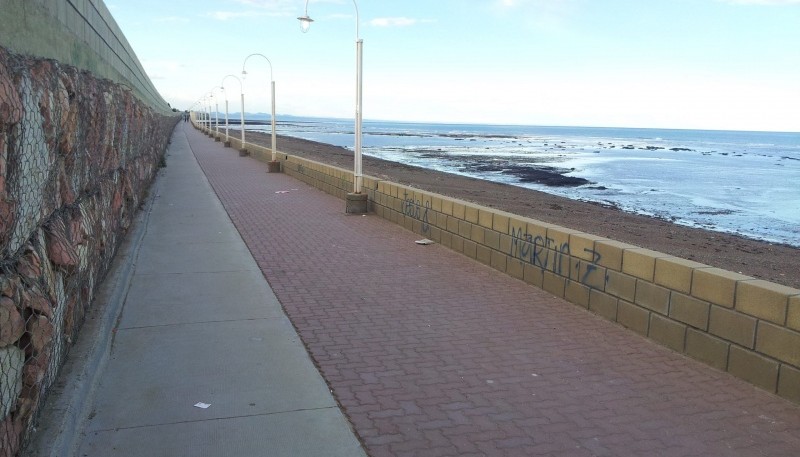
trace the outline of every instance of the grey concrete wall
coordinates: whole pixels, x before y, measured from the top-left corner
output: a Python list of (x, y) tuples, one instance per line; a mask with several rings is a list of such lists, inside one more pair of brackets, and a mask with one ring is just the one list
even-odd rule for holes
[(131, 88), (136, 96), (144, 101), (158, 112), (167, 113), (170, 109), (166, 101), (160, 96), (142, 67), (137, 57), (102, 0), (0, 0), (0, 45), (16, 53), (54, 60), (90, 72), (100, 78), (105, 78)]

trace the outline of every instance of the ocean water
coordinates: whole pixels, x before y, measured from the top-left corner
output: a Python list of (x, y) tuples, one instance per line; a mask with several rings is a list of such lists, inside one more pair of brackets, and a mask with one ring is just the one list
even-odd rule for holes
[[(362, 150), (365, 155), (422, 167), (530, 188), (574, 199), (613, 205), (623, 210), (669, 220), (679, 224), (738, 234), (748, 237), (800, 247), (800, 133), (564, 127), (440, 124), (364, 121)], [(298, 118), (279, 119), (277, 130), (281, 134), (353, 148), (353, 122), (349, 120)], [(540, 170), (575, 178), (580, 185), (556, 186), (524, 181), (529, 170)]]

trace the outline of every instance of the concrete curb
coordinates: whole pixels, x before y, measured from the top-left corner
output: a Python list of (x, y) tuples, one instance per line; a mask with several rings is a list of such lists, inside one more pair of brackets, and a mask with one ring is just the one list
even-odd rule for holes
[(33, 439), (22, 452), (23, 457), (69, 457), (75, 455), (80, 444), (83, 427), (93, 408), (93, 398), (113, 345), (114, 335), (136, 267), (139, 250), (148, 226), (153, 203), (158, 196), (162, 176), (160, 172), (151, 188), (143, 210), (137, 215), (128, 234), (119, 246), (111, 267), (99, 288), (93, 302), (87, 313), (76, 343), (68, 351), (65, 364), (57, 375), (63, 381), (54, 384), (38, 417), (39, 424), (34, 429)]

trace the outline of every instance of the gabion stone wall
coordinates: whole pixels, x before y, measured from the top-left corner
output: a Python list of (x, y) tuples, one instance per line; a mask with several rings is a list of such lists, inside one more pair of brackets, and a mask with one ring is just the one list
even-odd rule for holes
[(0, 457), (17, 455), (31, 430), (38, 409), (55, 378), (70, 345), (79, 330), (85, 314), (135, 213), (159, 167), (177, 118), (159, 115), (132, 96), (127, 88), (53, 61), (15, 55), (0, 47)]

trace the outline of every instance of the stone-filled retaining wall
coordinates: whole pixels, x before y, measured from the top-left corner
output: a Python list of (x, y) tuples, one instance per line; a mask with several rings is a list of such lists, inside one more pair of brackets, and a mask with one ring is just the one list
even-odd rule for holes
[[(739, 377), (759, 387), (800, 403), (800, 290), (795, 289), (620, 242), (401, 185), (364, 176), (364, 192), (368, 194), (370, 211), (436, 242), (620, 324), (663, 345)], [(279, 157), (284, 172), (343, 200), (353, 185), (353, 172), (281, 153)], [(268, 149), (249, 144), (245, 146), (250, 154), (262, 161), (272, 160)], [(232, 147), (241, 148), (238, 140), (232, 140)]]
[(157, 171), (178, 117), (155, 110), (134, 96), (129, 88), (55, 61), (15, 54), (0, 46), (0, 438), (0, 457), (17, 455), (30, 433), (37, 413), (82, 322), (83, 317)]

